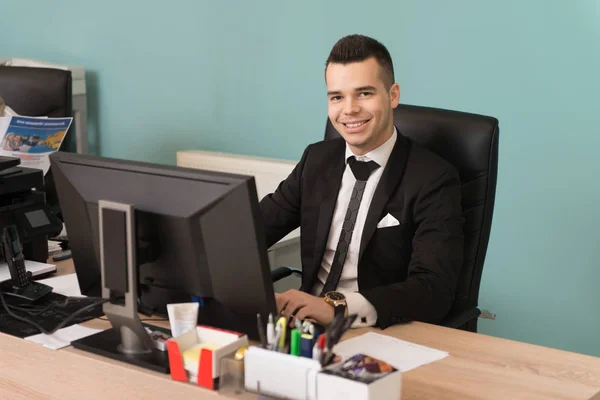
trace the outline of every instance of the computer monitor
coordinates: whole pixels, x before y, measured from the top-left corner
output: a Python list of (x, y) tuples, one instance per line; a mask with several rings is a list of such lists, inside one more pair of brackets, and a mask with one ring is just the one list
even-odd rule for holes
[[(121, 346), (133, 336), (142, 341), (130, 346), (130, 352), (147, 349), (146, 338), (140, 338), (137, 312), (133, 323), (123, 320), (125, 314), (130, 318), (138, 305), (161, 314), (166, 313), (166, 303), (190, 302), (191, 295), (201, 299), (199, 323), (249, 334), (249, 338), (258, 338), (255, 314), (260, 313), (264, 318), (276, 309), (264, 233), (260, 218), (254, 177), (105, 158), (72, 153), (57, 152), (49, 156), (81, 291), (84, 295), (111, 298), (103, 308), (115, 331), (130, 332), (121, 336)], [(103, 349), (95, 352), (114, 357), (114, 349)], [(97, 338), (92, 346), (103, 346)]]

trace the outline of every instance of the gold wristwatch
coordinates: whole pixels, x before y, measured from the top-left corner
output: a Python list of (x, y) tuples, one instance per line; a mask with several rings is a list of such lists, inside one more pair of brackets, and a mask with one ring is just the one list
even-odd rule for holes
[(340, 315), (345, 316), (347, 304), (346, 299), (343, 293), (332, 291), (328, 292), (324, 295), (324, 300), (327, 304), (331, 305), (334, 309), (334, 315), (342, 314)]

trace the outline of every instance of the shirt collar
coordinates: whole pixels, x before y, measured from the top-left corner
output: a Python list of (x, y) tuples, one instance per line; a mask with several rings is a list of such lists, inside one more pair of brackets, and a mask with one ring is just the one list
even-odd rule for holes
[(397, 131), (394, 125), (394, 131), (392, 135), (385, 143), (373, 150), (367, 153), (363, 156), (357, 156), (353, 154), (348, 144), (346, 142), (346, 149), (345, 156), (346, 164), (349, 157), (354, 156), (361, 161), (375, 161), (383, 169), (385, 167), (397, 140)]

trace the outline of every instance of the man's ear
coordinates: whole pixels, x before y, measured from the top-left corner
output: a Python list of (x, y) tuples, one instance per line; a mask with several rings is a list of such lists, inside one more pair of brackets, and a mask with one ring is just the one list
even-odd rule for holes
[(391, 87), (389, 91), (390, 99), (390, 104), (391, 108), (395, 108), (398, 106), (400, 98), (400, 87), (398, 83), (394, 83)]

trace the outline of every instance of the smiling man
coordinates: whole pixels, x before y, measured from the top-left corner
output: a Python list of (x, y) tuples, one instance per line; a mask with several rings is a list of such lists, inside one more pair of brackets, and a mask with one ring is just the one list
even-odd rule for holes
[(359, 34), (341, 38), (334, 46), (326, 62), (325, 78), (327, 87), (329, 119), (342, 138), (315, 143), (308, 146), (296, 168), (274, 193), (267, 196), (260, 202), (269, 247), (295, 228), (301, 226), (301, 253), (303, 272), (301, 288), (276, 295), (278, 310), (289, 317), (310, 318), (327, 325), (337, 313), (358, 314), (355, 326), (387, 326), (412, 320), (438, 323), (448, 312), (452, 304), (463, 258), (463, 223), (459, 175), (449, 163), (403, 136), (394, 125), (393, 111), (399, 103), (400, 89), (395, 81), (392, 60), (386, 48), (376, 40)]

